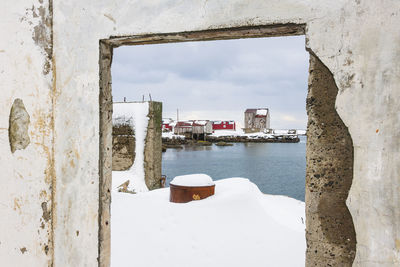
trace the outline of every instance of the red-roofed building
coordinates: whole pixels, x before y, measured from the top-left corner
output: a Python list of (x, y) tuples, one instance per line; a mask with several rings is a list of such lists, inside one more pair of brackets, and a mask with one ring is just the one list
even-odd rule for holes
[(174, 134), (180, 135), (184, 135), (191, 134), (193, 130), (192, 126), (193, 122), (189, 121), (180, 121), (178, 122), (177, 122), (174, 128)]
[(235, 121), (231, 121), (233, 120), (229, 121), (213, 121), (212, 127), (213, 131), (218, 130), (236, 130), (236, 126)]
[(169, 118), (165, 119), (163, 119), (162, 122), (162, 131), (165, 132), (169, 132), (173, 131), (174, 124), (175, 124), (173, 120)]

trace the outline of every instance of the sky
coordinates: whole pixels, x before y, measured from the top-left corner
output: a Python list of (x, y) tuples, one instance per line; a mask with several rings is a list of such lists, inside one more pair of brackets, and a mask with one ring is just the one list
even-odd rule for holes
[(153, 101), (163, 101), (163, 117), (176, 119), (179, 108), (179, 120), (199, 119), (218, 120), (235, 120), (239, 127), (243, 127), (244, 111), (248, 108), (269, 108), (271, 119), (271, 128), (278, 129), (306, 129), (307, 119), (305, 105), (306, 101), (309, 58), (308, 54), (305, 50), (305, 43), (304, 36), (288, 37), (261, 38), (213, 41), (124, 46), (114, 49), (112, 68), (112, 81), (113, 101), (123, 101), (125, 96), (127, 101), (141, 101), (144, 95), (147, 101), (150, 93)]

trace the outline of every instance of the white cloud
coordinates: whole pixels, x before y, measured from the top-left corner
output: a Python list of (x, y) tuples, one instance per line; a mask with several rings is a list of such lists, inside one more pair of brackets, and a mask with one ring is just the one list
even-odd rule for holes
[(124, 96), (129, 100), (141, 100), (143, 95), (152, 94), (152, 100), (163, 101), (164, 117), (175, 117), (177, 107), (183, 116), (193, 116), (193, 119), (235, 119), (238, 123), (243, 123), (243, 113), (246, 108), (257, 107), (269, 107), (271, 111), (271, 126), (275, 128), (305, 128), (307, 120), (305, 106), (305, 101), (307, 90), (308, 56), (304, 48), (304, 37), (287, 37), (281, 38), (244, 39), (227, 41), (201, 42), (123, 47), (115, 49), (112, 68), (113, 94), (115, 101), (121, 101)]

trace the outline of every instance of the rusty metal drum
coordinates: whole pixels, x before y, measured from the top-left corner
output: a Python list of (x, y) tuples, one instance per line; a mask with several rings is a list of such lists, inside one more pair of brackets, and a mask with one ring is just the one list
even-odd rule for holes
[(204, 199), (215, 194), (215, 185), (211, 178), (207, 175), (203, 174), (195, 174), (193, 175), (176, 176), (170, 183), (170, 202), (179, 203), (186, 203), (191, 201)]

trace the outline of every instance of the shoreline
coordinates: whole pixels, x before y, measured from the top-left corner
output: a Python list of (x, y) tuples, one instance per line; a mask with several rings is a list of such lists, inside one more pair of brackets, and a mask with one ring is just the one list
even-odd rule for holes
[(181, 138), (162, 138), (163, 151), (169, 148), (183, 148), (182, 145), (205, 146), (209, 146), (213, 144), (219, 145), (217, 144), (225, 143), (222, 146), (228, 145), (234, 143), (299, 143), (300, 139), (297, 135), (289, 136), (278, 136), (274, 138), (261, 138), (263, 137), (255, 138), (248, 138), (247, 136), (225, 137), (227, 136), (222, 137), (222, 136), (217, 137), (213, 136), (206, 136), (205, 140), (201, 140)]

